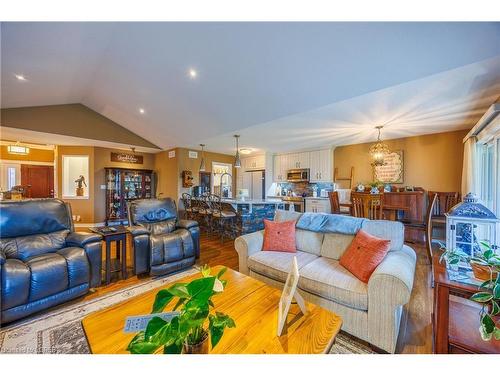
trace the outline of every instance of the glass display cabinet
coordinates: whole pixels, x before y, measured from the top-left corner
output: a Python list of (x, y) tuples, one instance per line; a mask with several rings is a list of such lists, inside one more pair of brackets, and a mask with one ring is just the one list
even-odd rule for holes
[(467, 254), (472, 256), (481, 251), (480, 242), (485, 241), (489, 242), (494, 250), (498, 253), (499, 240), (498, 235), (500, 220), (488, 208), (481, 204), (473, 194), (469, 193), (464, 198), (462, 202), (456, 205), (446, 214), (446, 245), (448, 249), (460, 249)]
[(110, 222), (122, 222), (127, 220), (127, 201), (138, 199), (148, 199), (153, 197), (152, 170), (141, 170), (114, 168), (105, 168), (106, 194), (106, 225)]

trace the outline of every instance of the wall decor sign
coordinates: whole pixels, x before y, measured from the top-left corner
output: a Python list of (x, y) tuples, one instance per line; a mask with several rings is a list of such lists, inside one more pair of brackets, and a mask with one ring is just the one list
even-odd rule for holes
[(386, 155), (384, 159), (384, 165), (378, 166), (374, 166), (374, 180), (383, 183), (404, 183), (404, 167), (403, 150), (397, 150)]
[(168, 152), (168, 157), (170, 158), (174, 158), (176, 154), (175, 151), (176, 150), (172, 150)]
[(198, 152), (196, 151), (189, 151), (188, 154), (189, 158), (197, 159), (198, 157)]
[(116, 162), (126, 163), (135, 164), (143, 164), (143, 157), (142, 155), (138, 155), (125, 153), (118, 153), (112, 152), (111, 155), (111, 161)]

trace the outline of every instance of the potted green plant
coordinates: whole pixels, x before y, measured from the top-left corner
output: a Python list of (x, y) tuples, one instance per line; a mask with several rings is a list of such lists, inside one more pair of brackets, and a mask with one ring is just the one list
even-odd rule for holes
[(443, 243), (439, 242), (440, 248), (443, 252), (440, 257), (439, 262), (441, 263), (445, 260), (447, 269), (451, 274), (451, 276), (455, 275), (458, 271), (459, 263), (463, 261), (468, 262), (469, 260), (469, 256), (459, 248), (447, 249)]
[(214, 311), (213, 296), (223, 292), (227, 281), (220, 279), (227, 268), (222, 268), (216, 276), (212, 276), (210, 268), (206, 266), (201, 269), (202, 277), (187, 283), (177, 283), (166, 289), (160, 290), (157, 294), (152, 309), (151, 314), (162, 312), (168, 304), (177, 298), (173, 310), (178, 311), (179, 315), (174, 317), (168, 322), (158, 317), (152, 318), (144, 331), (138, 333), (130, 342), (126, 350), (133, 354), (149, 354), (154, 353), (163, 348), (162, 352), (166, 354), (175, 354), (188, 353), (201, 354), (208, 353), (208, 341), (209, 337), (212, 348), (216, 346), (222, 337), (225, 329), (235, 327), (233, 319), (221, 312)]
[(481, 248), (481, 252), (477, 252), (474, 257), (471, 257), (469, 261), (474, 274), (474, 277), (480, 280), (484, 281), (494, 279), (496, 279), (498, 272), (497, 268), (500, 266), (500, 256), (495, 253), (488, 241), (481, 241), (480, 244)]

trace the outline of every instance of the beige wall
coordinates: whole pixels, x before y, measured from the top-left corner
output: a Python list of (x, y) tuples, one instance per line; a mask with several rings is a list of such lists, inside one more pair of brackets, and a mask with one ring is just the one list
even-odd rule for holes
[[(411, 137), (385, 141), (390, 150), (404, 150), (404, 181), (402, 185), (421, 187), (426, 190), (443, 191), (460, 191), (463, 154), (463, 145), (462, 141), (468, 130), (458, 131)], [(354, 183), (368, 183), (373, 181), (373, 170), (368, 152), (372, 143), (359, 144), (337, 147), (334, 152), (334, 165), (339, 169), (339, 176), (348, 176), (351, 166), (355, 167), (354, 178)]]
[(54, 151), (52, 150), (40, 149), (30, 148), (30, 152), (26, 155), (22, 155), (12, 154), (8, 153), (6, 145), (0, 145), (0, 159), (5, 160), (27, 161), (46, 162), (54, 162)]
[[(182, 180), (181, 175), (182, 171), (187, 170), (191, 171), (193, 176), (193, 185), (199, 185), (199, 168), (201, 161), (201, 151), (197, 150), (182, 148), (175, 148), (175, 158), (168, 158), (168, 152), (172, 150), (162, 152), (155, 154), (155, 170), (157, 171), (159, 179), (157, 193), (162, 193), (161, 197), (170, 197), (175, 198), (177, 202), (183, 192), (188, 192), (188, 188), (182, 188)], [(234, 156), (224, 154), (209, 152), (204, 152), (204, 156), (206, 167), (206, 172), (212, 172), (212, 162), (216, 162), (234, 164)], [(189, 158), (188, 153), (190, 150), (198, 152), (198, 158), (195, 159)], [(232, 171), (233, 181), (233, 192), (234, 194), (236, 183), (236, 177), (234, 166)]]
[(89, 191), (89, 199), (63, 199), (71, 204), (73, 215), (80, 215), (80, 223), (94, 223), (94, 197), (93, 188), (95, 179), (94, 176), (94, 147), (88, 146), (58, 146), (57, 149), (56, 167), (57, 187), (57, 196), (62, 199), (62, 155), (89, 155), (89, 179), (87, 183)]
[(117, 150), (108, 148), (96, 147), (94, 149), (94, 184), (88, 186), (93, 186), (94, 204), (94, 222), (98, 223), (106, 221), (106, 190), (101, 189), (100, 186), (105, 184), (105, 167), (155, 170), (154, 160), (155, 158), (154, 154), (146, 154), (136, 153), (143, 156), (143, 164), (136, 164), (116, 162), (111, 162), (111, 152), (123, 152), (123, 150)]
[(116, 123), (85, 106), (79, 103), (74, 104), (28, 107), (1, 109), (0, 122), (2, 126), (17, 128), (48, 133), (64, 135), (88, 139), (92, 139), (119, 143), (129, 145), (157, 148), (155, 145)]

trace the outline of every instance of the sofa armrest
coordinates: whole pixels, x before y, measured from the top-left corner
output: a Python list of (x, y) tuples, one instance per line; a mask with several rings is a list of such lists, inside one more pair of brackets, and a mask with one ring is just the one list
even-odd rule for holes
[(70, 246), (82, 247), (82, 249), (86, 245), (95, 242), (99, 242), (103, 239), (101, 235), (96, 233), (78, 232), (71, 232), (66, 238), (66, 244)]
[(177, 227), (180, 228), (188, 229), (196, 227), (200, 226), (199, 225), (197, 221), (181, 219), (177, 221)]
[(380, 348), (390, 352), (394, 352), (399, 330), (402, 310), (402, 306), (409, 302), (413, 286), (416, 263), (416, 255), (413, 249), (403, 244), (402, 250), (390, 251), (371, 276), (368, 283), (368, 311), (369, 341)]
[(248, 275), (249, 273), (247, 262), (248, 257), (262, 250), (262, 248), (264, 237), (264, 230), (244, 235), (236, 238), (234, 245), (239, 257), (239, 272), (243, 273)]
[(145, 234), (148, 235), (150, 234), (149, 230), (146, 229), (146, 227), (139, 225), (135, 225), (127, 227), (127, 229), (131, 234), (134, 237)]

